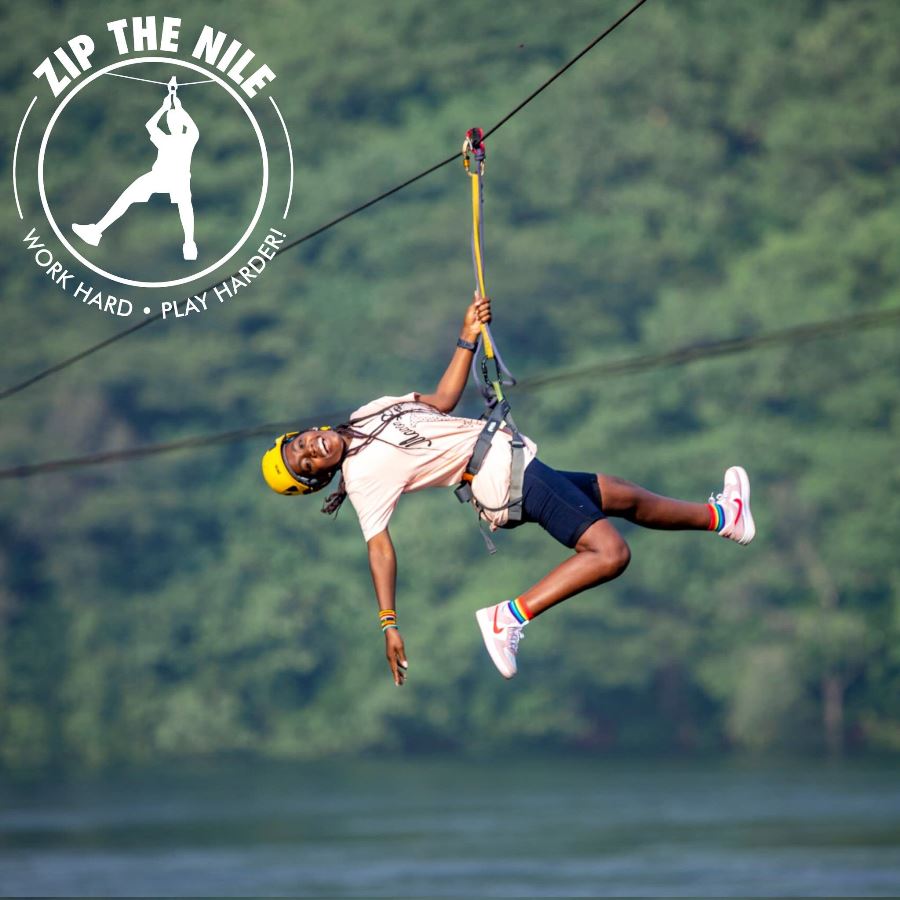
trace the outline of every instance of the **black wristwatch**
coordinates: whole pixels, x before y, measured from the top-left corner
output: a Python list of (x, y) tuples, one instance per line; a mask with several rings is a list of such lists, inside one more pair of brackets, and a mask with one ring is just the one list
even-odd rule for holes
[(477, 349), (477, 341), (475, 342), (468, 341), (462, 338), (458, 338), (457, 343), (457, 347), (466, 350), (473, 352)]

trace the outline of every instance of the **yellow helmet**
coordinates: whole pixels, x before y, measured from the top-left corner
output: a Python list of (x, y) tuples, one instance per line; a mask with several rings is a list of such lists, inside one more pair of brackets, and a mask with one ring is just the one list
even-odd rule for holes
[[(261, 462), (262, 475), (270, 488), (277, 493), (284, 495), (302, 495), (315, 492), (327, 486), (333, 478), (334, 472), (330, 472), (317, 476), (305, 476), (294, 473), (286, 463), (283, 456), (283, 445), (302, 432), (290, 432), (277, 437), (273, 445), (263, 456)], [(307, 430), (325, 431), (330, 429), (329, 425)]]

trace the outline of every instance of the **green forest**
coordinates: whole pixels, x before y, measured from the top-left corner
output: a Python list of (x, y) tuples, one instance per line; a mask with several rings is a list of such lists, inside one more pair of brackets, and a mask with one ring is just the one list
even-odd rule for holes
[[(900, 753), (900, 333), (893, 323), (634, 373), (590, 375), (592, 365), (900, 307), (900, 5), (892, 0), (651, 0), (488, 139), (485, 197), (487, 283), (494, 311), (493, 333), (523, 389), (509, 391), (517, 423), (552, 467), (615, 473), (662, 493), (703, 502), (734, 463), (751, 473), (758, 538), (746, 549), (707, 535), (622, 529), (634, 556), (624, 577), (566, 602), (529, 627), (516, 680), (503, 682), (485, 654), (473, 611), (519, 594), (567, 554), (536, 526), (498, 534), (499, 554), (487, 556), (471, 511), (440, 490), (404, 497), (390, 526), (399, 559), (398, 611), (411, 669), (399, 691), (386, 665), (364, 545), (350, 504), (332, 522), (315, 499), (278, 498), (262, 484), (258, 460), (276, 434), (0, 482), (0, 767), (105, 766), (235, 754), (290, 761), (343, 754), (504, 752), (809, 754)], [(0, 469), (334, 414), (381, 396), (432, 390), (448, 362), (471, 291), (469, 183), (458, 160), (280, 257), (237, 299), (186, 319), (160, 321), (1, 402)], [(467, 128), (492, 126), (624, 12), (622, 0), (454, 4), (300, 0), (238, 5), (203, 1), (183, 12), (184, 31), (210, 21), (256, 50), (278, 75), (271, 86), (294, 142), (296, 185), (284, 229), (292, 240), (457, 152)], [(56, 255), (65, 254), (43, 221), (37, 192), (23, 193), (20, 221), (7, 182), (3, 234), (0, 390), (135, 323), (86, 308), (51, 284), (21, 243), (33, 224)], [(48, 151), (48, 191), (69, 209), (100, 208), (135, 175), (135, 154), (151, 152), (122, 122), (143, 122), (160, 104), (162, 88), (117, 81), (114, 98), (82, 92)], [(152, 13), (141, 4), (36, 2), (3, 6), (4, 167), (10, 174), (17, 127), (36, 92), (33, 68), (70, 37), (119, 17)], [(196, 182), (198, 243), (217, 248), (256, 201), (260, 160), (239, 124), (184, 90), (201, 127)], [(178, 217), (162, 199), (133, 216), (141, 244), (114, 245), (138, 278), (152, 272)], [(19, 146), (19, 173), (36, 169), (41, 100)], [(274, 185), (259, 231), (281, 220), (285, 185)], [(460, 411), (478, 415), (481, 403), (473, 390)], [(253, 241), (219, 275), (254, 251)]]

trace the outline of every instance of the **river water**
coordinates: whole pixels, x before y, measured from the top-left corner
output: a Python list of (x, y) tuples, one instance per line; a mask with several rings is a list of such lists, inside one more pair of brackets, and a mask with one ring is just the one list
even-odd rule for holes
[(797, 896), (900, 895), (900, 769), (897, 765), (808, 763), (773, 766), (726, 763), (617, 762), (577, 759), (408, 760), (385, 754), (372, 761), (309, 765), (216, 765), (95, 777), (0, 785), (0, 892), (5, 896), (378, 896)]

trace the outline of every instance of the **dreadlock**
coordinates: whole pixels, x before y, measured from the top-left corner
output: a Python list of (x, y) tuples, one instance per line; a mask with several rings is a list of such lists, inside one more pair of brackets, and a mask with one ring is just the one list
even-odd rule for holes
[[(348, 458), (357, 454), (363, 450), (376, 440), (384, 440), (378, 436), (393, 422), (410, 410), (403, 408), (384, 417), (385, 412), (398, 404), (392, 404), (365, 416), (357, 418), (335, 426), (333, 430), (339, 435), (361, 440), (363, 442), (346, 451), (341, 460), (341, 464)], [(347, 491), (341, 474), (337, 489), (326, 497), (321, 508), (322, 513), (335, 516), (347, 497)], [(358, 423), (377, 417), (383, 416), (381, 423), (370, 434), (355, 427)], [(404, 401), (404, 406), (411, 401)]]

